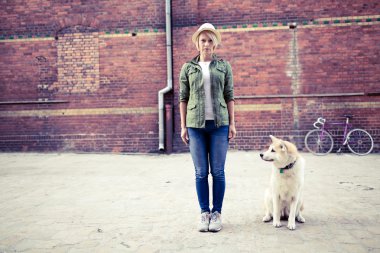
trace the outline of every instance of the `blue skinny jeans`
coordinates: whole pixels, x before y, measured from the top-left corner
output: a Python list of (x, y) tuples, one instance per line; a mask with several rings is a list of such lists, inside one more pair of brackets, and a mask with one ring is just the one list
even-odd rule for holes
[(213, 120), (207, 120), (205, 128), (188, 128), (189, 144), (191, 154), (195, 169), (195, 173), (196, 189), (201, 212), (210, 212), (209, 197), (209, 191), (208, 176), (211, 168), (212, 180), (212, 197), (213, 205), (212, 212), (217, 211), (221, 213), (225, 190), (225, 172), (224, 174), (225, 163), (229, 140), (228, 141), (229, 126), (224, 126), (216, 127)]

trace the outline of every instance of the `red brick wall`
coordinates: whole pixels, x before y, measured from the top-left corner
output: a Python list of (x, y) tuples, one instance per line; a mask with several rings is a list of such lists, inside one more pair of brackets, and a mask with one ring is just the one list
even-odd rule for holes
[(129, 30), (149, 28), (165, 28), (165, 1), (161, 1), (157, 0), (153, 1), (145, 0), (135, 1), (113, 0), (82, 1), (78, 0), (66, 0), (44, 1), (31, 0), (29, 1), (4, 1), (0, 3), (1, 29), (2, 33), (9, 35), (20, 34), (39, 34), (43, 35), (55, 33), (69, 24), (86, 24), (91, 27), (95, 27), (100, 31), (108, 31), (114, 29), (127, 29)]
[[(278, 95), (376, 92), (380, 90), (379, 54), (380, 26), (376, 25), (360, 26), (356, 25), (342, 26), (326, 25), (322, 22), (320, 26), (300, 27), (296, 30), (287, 29), (279, 30), (247, 31), (249, 29), (230, 29), (228, 33), (222, 30), (223, 43), (217, 52), (231, 63), (234, 71), (235, 91), (235, 96), (264, 95)], [(306, 98), (236, 99), (237, 107), (247, 105), (273, 105), (268, 108), (247, 110), (236, 108), (236, 118), (238, 134), (236, 140), (231, 143), (231, 147), (238, 149), (262, 149), (269, 141), (268, 135), (272, 134), (286, 138), (296, 142), (299, 148), (303, 148), (303, 139), (308, 130), (312, 129), (312, 124), (317, 118), (322, 116), (333, 121), (341, 121), (340, 115), (349, 114), (355, 115), (352, 122), (355, 126), (364, 128), (370, 131), (375, 138), (377, 151), (379, 139), (379, 96), (356, 96), (352, 97), (317, 97)], [(180, 68), (184, 61), (196, 54), (195, 48), (189, 39), (195, 28), (178, 28), (174, 33), (179, 35), (174, 39), (174, 76), (178, 78)], [(179, 115), (177, 114), (176, 122), (177, 136), (176, 149), (185, 149), (179, 138)], [(276, 104), (282, 109), (274, 109)], [(292, 88), (293, 82), (298, 86)], [(337, 136), (336, 141), (341, 141)]]
[(302, 21), (320, 18), (325, 18), (351, 16), (378, 15), (380, 3), (376, 0), (362, 1), (356, 1), (352, 0), (346, 1), (331, 0), (313, 1), (284, 1), (278, 0), (256, 1), (245, 0), (239, 1), (213, 0), (206, 1), (190, 0), (179, 0), (173, 2), (174, 11), (173, 16), (175, 26), (182, 26), (195, 25), (205, 22), (209, 22), (216, 25), (237, 24), (250, 24), (256, 22)]
[[(40, 2), (28, 1), (25, 5), (8, 3), (1, 10), (1, 15), (8, 21), (1, 24), (0, 63), (0, 102), (15, 102), (11, 104), (0, 104), (0, 149), (4, 151), (73, 151), (96, 152), (156, 152), (158, 145), (158, 117), (157, 94), (159, 90), (166, 86), (166, 54), (165, 35), (162, 29), (165, 25), (165, 7), (163, 1), (137, 1), (130, 3), (123, 1), (99, 1), (82, 4), (81, 1), (59, 2), (45, 1), (41, 7)], [(27, 101), (35, 102), (47, 99), (63, 103), (19, 103)]]
[[(97, 49), (98, 59), (74, 59), (74, 63), (66, 56), (81, 51), (85, 58), (87, 54), (82, 47), (78, 50), (66, 49), (59, 57), (67, 57), (59, 63), (55, 61), (59, 52), (55, 49), (62, 39), (62, 37), (47, 43), (39, 43), (40, 50), (35, 51), (29, 47), (25, 47), (16, 42), (8, 43), (5, 51), (18, 53), (8, 55), (6, 62), (2, 62), (1, 70), (2, 84), (0, 97), (2, 101), (19, 101), (45, 99), (65, 101), (68, 103), (50, 104), (33, 104), (1, 105), (3, 115), (0, 126), (1, 138), (1, 149), (7, 151), (28, 150), (70, 151), (129, 152), (152, 152), (156, 150), (158, 136), (157, 131), (158, 112), (157, 107), (157, 92), (166, 85), (166, 65), (161, 63), (166, 61), (165, 34), (155, 34), (150, 36), (100, 38)], [(45, 74), (40, 74), (40, 54), (44, 55), (42, 62), (48, 66)], [(46, 88), (43, 93), (39, 87), (46, 84)], [(81, 36), (79, 40), (85, 40), (89, 36)], [(59, 68), (67, 71), (60, 74)], [(83, 66), (89, 67), (91, 71), (87, 71)], [(64, 67), (58, 64), (69, 65)]]
[[(95, 152), (158, 152), (158, 91), (166, 86), (165, 1), (30, 1), (23, 4), (14, 1), (0, 4), (0, 56), (0, 142), (0, 151), (72, 151)], [(354, 114), (353, 125), (369, 130), (376, 140), (375, 152), (379, 152), (380, 131), (380, 96), (277, 98), (242, 98), (242, 96), (380, 92), (380, 3), (376, 1), (329, 1), (288, 3), (290, 1), (246, 1), (234, 2), (222, 0), (209, 1), (179, 0), (172, 3), (173, 43), (173, 92), (165, 96), (165, 102), (173, 105), (174, 117), (173, 150), (179, 152), (188, 150), (179, 138), (178, 77), (182, 64), (196, 55), (197, 51), (191, 41), (191, 35), (202, 22), (213, 22), (222, 33), (223, 42), (216, 52), (231, 63), (235, 81), (237, 138), (231, 142), (231, 148), (243, 150), (261, 149), (267, 146), (269, 133), (294, 141), (299, 148), (303, 149), (303, 138), (316, 118), (322, 116), (335, 121), (347, 113)], [(288, 29), (288, 22), (297, 22), (297, 29)], [(40, 100), (40, 104), (19, 102)], [(46, 99), (57, 103), (41, 103)]]

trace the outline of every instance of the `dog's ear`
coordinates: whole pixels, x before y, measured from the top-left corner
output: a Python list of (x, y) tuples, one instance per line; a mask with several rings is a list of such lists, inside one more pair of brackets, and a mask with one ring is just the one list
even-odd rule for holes
[(272, 142), (276, 142), (274, 141), (279, 140), (277, 138), (272, 135), (269, 135), (270, 139), (271, 137)]
[(283, 142), (285, 143), (287, 150), (288, 154), (292, 155), (293, 156), (297, 156), (298, 154), (297, 148), (293, 143), (286, 141)]
[(288, 147), (287, 147), (285, 142), (281, 141), (280, 146), (281, 150), (285, 152), (286, 151), (288, 150)]

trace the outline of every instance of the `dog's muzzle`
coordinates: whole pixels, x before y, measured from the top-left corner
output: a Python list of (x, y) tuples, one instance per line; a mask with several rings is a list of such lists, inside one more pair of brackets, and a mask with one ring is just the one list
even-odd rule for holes
[(262, 160), (270, 162), (275, 161), (272, 159), (266, 159), (264, 158), (264, 154), (262, 153), (260, 153), (260, 156)]

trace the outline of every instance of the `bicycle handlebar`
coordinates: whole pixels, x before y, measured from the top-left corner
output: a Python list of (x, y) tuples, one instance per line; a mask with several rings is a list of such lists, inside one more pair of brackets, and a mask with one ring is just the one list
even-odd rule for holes
[(316, 128), (318, 129), (321, 127), (317, 125), (319, 125), (323, 126), (325, 123), (326, 121), (327, 120), (321, 117), (319, 117), (316, 122), (315, 121), (313, 125), (315, 129)]

